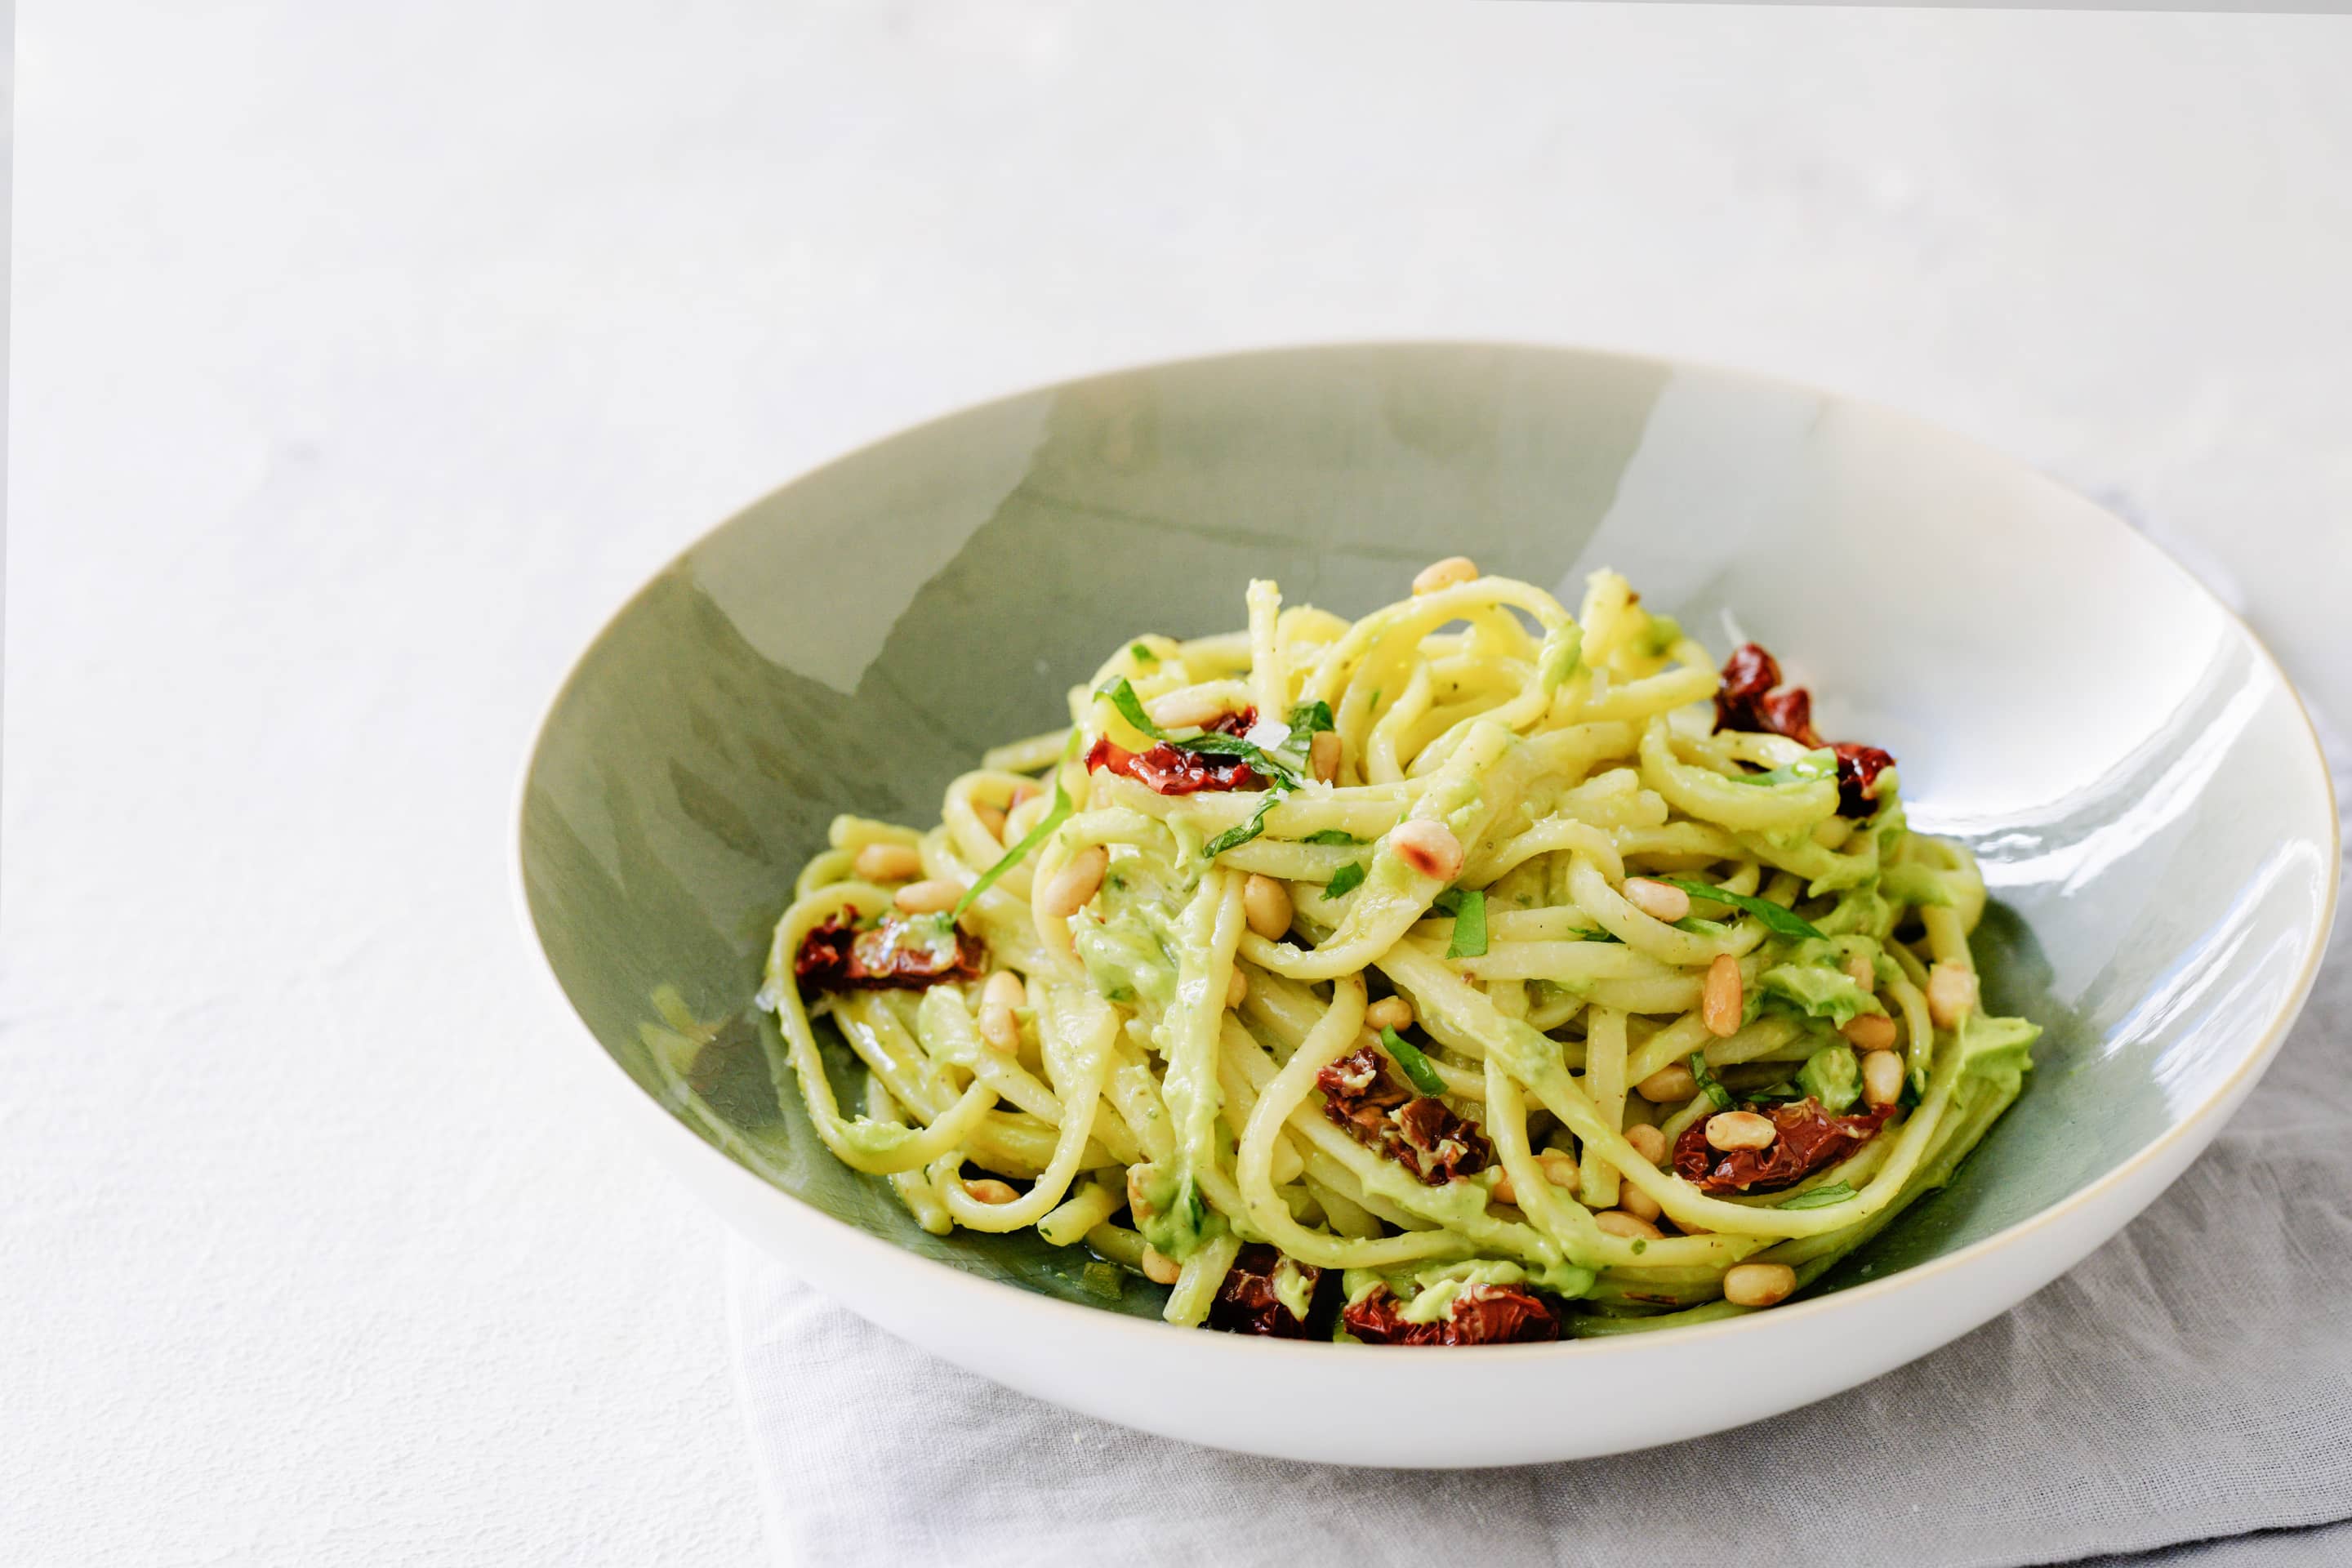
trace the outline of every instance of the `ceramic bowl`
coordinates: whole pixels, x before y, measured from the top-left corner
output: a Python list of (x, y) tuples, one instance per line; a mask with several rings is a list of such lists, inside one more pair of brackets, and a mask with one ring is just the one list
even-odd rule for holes
[[(1282, 350), (1153, 366), (1021, 394), (912, 429), (793, 481), (696, 542), (626, 605), (584, 653), (545, 719), (521, 790), (520, 872), (527, 924), (579, 1023), (563, 1054), (718, 1211), (804, 1278), (901, 1337), (1001, 1383), (1117, 1422), (1210, 1445), (1313, 1460), (1429, 1468), (1563, 1459), (1679, 1439), (1774, 1414), (1862, 1382), (1940, 1345), (2022, 1300), (2114, 1234), (2185, 1168), (2252, 1087), (2308, 989), (2334, 907), (2337, 832), (2325, 765), (2294, 692), (2263, 647), (2217, 601), (2118, 520), (2026, 468), (1899, 415), (1808, 389), (1683, 363), (1533, 346), (1384, 344)], [(1821, 726), (1894, 751), (1915, 826), (1970, 842), (1996, 900), (1978, 936), (1990, 1006), (2046, 1025), (2029, 1089), (1951, 1183), (1797, 1302), (1688, 1331), (1550, 1345), (1403, 1352), (1179, 1331), (1159, 1322), (1157, 1288), (1113, 1284), (1035, 1237), (926, 1236), (880, 1184), (836, 1164), (766, 1074), (754, 1000), (769, 928), (836, 812), (930, 825), (944, 785), (991, 744), (1059, 723), (1065, 689), (1138, 629), (1189, 635), (1237, 626), (1249, 576), (1349, 616), (1402, 595), (1419, 565), (1456, 552), (1574, 600), (1583, 573), (1609, 563), (1717, 649), (1753, 636), (1816, 693)], [(646, 1033), (686, 1021), (706, 1033), (683, 1089), (656, 1071)]]

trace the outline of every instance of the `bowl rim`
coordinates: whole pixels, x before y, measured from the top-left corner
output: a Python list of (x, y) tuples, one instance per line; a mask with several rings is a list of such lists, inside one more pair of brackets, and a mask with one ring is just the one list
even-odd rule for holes
[(940, 1289), (978, 1292), (983, 1301), (1020, 1301), (1077, 1331), (1134, 1334), (1167, 1352), (1182, 1343), (1220, 1345), (1206, 1353), (1318, 1358), (1329, 1364), (1364, 1364), (1334, 1342), (1234, 1334), (1175, 1336), (1162, 1321), (1080, 1304), (963, 1269), (894, 1244), (766, 1181), (700, 1136), (632, 1079), (593, 1032), (563, 987), (531, 909), (525, 869), (523, 828), (531, 784), (554, 718), (583, 675), (588, 657), (656, 587), (717, 534), (821, 473), (898, 441), (993, 408), (1125, 375), (1226, 362), (1385, 349), (1490, 350), (1603, 361), (1622, 366), (1687, 373), (1850, 407), (2013, 469), (2083, 502), (2126, 550), (2144, 550), (2221, 614), (2277, 681), (2299, 720), (2320, 783), (2328, 853), (2321, 911), (2295, 978), (2265, 1022), (2259, 1041), (2177, 1121), (2084, 1187), (1976, 1242), (1857, 1285), (1759, 1312), (1655, 1332), (1477, 1347), (1479, 1363), (1648, 1353), (1731, 1335), (1769, 1332), (1773, 1324), (1853, 1310), (1926, 1285), (2062, 1222), (2115, 1193), (2186, 1139), (2203, 1143), (2270, 1065), (2310, 995), (2338, 912), (2344, 854), (2341, 807), (2322, 742), (2303, 696), (2271, 648), (2247, 620), (2154, 540), (2089, 495), (1991, 445), (1886, 404), (1785, 377), (1691, 358), (1565, 342), (1435, 336), (1315, 340), (1130, 362), (994, 394), (898, 426), (805, 467), (722, 517), (669, 556), (602, 622), (575, 656), (530, 730), (512, 795), (509, 886), (518, 923), (541, 975), (603, 1064), (597, 1075), (640, 1108), (635, 1120), (658, 1121), (677, 1156), (723, 1167), (761, 1193), (830, 1229), (849, 1249), (889, 1272), (911, 1269)]

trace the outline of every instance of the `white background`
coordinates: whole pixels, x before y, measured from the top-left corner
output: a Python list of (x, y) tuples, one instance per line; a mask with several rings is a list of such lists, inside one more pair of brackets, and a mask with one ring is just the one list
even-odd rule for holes
[(538, 708), (610, 608), (690, 536), (795, 470), (910, 420), (1015, 386), (1145, 358), (1281, 341), (1419, 333), (1594, 342), (1769, 369), (1910, 407), (2118, 498), (2244, 588), (2257, 625), (2325, 705), (2352, 712), (2342, 597), (2352, 580), (2352, 22), (2343, 18), (1333, 5), (184, 4), (43, 0), (21, 13), (0, 913), (0, 1562), (723, 1563), (762, 1552), (721, 1317), (721, 1233), (610, 1128), (546, 1087), (545, 1051), (580, 1047), (524, 962), (506, 892), (509, 789)]

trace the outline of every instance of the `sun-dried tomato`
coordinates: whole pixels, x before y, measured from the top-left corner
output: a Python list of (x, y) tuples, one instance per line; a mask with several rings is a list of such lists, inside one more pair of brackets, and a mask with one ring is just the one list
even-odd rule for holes
[(1854, 1152), (1880, 1131), (1895, 1108), (1884, 1106), (1858, 1115), (1840, 1117), (1830, 1114), (1815, 1098), (1748, 1109), (1769, 1117), (1776, 1128), (1775, 1141), (1766, 1148), (1717, 1151), (1706, 1142), (1705, 1118), (1685, 1129), (1673, 1150), (1675, 1173), (1708, 1194), (1780, 1191)]
[(938, 984), (975, 980), (985, 966), (985, 948), (978, 938), (951, 926), (952, 942), (943, 943), (934, 936), (916, 934), (911, 921), (886, 916), (874, 929), (860, 931), (834, 915), (808, 931), (795, 957), (794, 975), (806, 988), (835, 992), (851, 989), (920, 988)]
[(1559, 1322), (1544, 1302), (1533, 1294), (1507, 1286), (1480, 1283), (1465, 1286), (1454, 1300), (1445, 1319), (1426, 1324), (1402, 1321), (1396, 1299), (1384, 1283), (1342, 1310), (1342, 1324), (1349, 1333), (1366, 1343), (1387, 1345), (1470, 1345), (1556, 1341), (1559, 1336)]
[[(1179, 795), (1205, 791), (1262, 790), (1268, 786), (1263, 775), (1241, 758), (1194, 752), (1162, 740), (1142, 752), (1128, 752), (1103, 736), (1087, 752), (1086, 768), (1090, 772), (1105, 768), (1136, 780), (1162, 795)], [(1202, 728), (1206, 731), (1240, 738), (1255, 724), (1256, 710), (1251, 707), (1223, 714)]]
[(1442, 1186), (1454, 1178), (1484, 1169), (1492, 1160), (1491, 1144), (1475, 1122), (1460, 1116), (1435, 1097), (1417, 1096), (1389, 1072), (1385, 1057), (1369, 1045), (1319, 1070), (1317, 1081), (1325, 1095), (1324, 1114), (1358, 1142), (1399, 1163), (1426, 1185)]
[[(1735, 650), (1724, 668), (1716, 699), (1716, 729), (1780, 734), (1815, 750), (1826, 744), (1811, 723), (1810, 692), (1803, 687), (1780, 687), (1780, 670), (1773, 656), (1759, 645), (1750, 642)], [(1869, 816), (1874, 805), (1879, 773), (1895, 765), (1893, 756), (1881, 749), (1853, 742), (1837, 742), (1832, 749), (1836, 752), (1841, 816), (1858, 818)]]
[(1305, 1322), (1282, 1300), (1276, 1288), (1276, 1275), (1286, 1268), (1296, 1271), (1303, 1278), (1306, 1293), (1310, 1300), (1321, 1275), (1320, 1268), (1291, 1260), (1269, 1244), (1254, 1243), (1242, 1246), (1211, 1307), (1206, 1321), (1210, 1328), (1231, 1332), (1269, 1337), (1303, 1338), (1307, 1332)]

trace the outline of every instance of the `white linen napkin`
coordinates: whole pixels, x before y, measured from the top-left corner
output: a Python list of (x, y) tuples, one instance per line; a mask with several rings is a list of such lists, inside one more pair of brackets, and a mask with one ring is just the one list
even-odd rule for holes
[[(940, 1362), (863, 1322), (739, 1240), (730, 1271), (731, 1315), (743, 1402), (776, 1558), (793, 1568), (1087, 1563), (1424, 1568), (1431, 1563), (1641, 1564), (1645, 1568), (1900, 1563), (1906, 1568), (2000, 1568), (2179, 1547), (2136, 1562), (2230, 1568), (2352, 1562), (2352, 1527), (2264, 1537), (2352, 1519), (2352, 920), (2340, 923), (2311, 1002), (2264, 1080), (2204, 1156), (2136, 1223), (2067, 1276), (1963, 1341), (1855, 1390), (1772, 1420), (1681, 1445), (1597, 1460), (1476, 1472), (1384, 1472), (1252, 1458), (1148, 1436), (1049, 1406)], [(2330, 736), (2341, 804), (2352, 801), (2346, 752)]]

